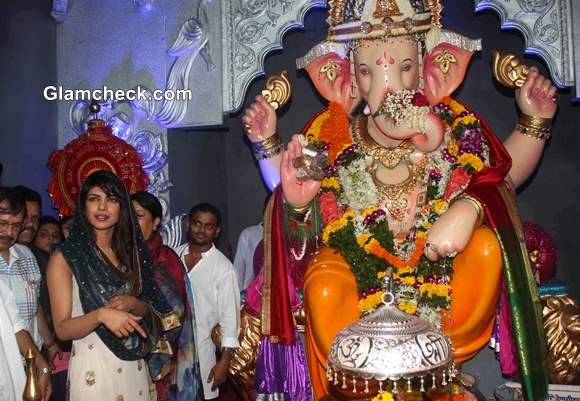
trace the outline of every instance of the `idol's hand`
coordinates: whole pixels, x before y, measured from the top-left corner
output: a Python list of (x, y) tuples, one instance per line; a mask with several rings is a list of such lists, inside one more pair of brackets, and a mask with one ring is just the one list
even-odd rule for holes
[(242, 118), (242, 122), (244, 123), (244, 128), (251, 142), (260, 142), (274, 135), (276, 131), (277, 121), (277, 116), (274, 109), (265, 99), (262, 95), (257, 95), (255, 100), (245, 112)]
[(428, 232), (424, 253), (428, 259), (435, 261), (440, 257), (453, 257), (464, 250), (470, 239), (476, 224), (478, 218), (477, 211), (469, 204), (462, 201), (455, 201), (446, 212), (441, 215)]
[(557, 109), (557, 102), (556, 93), (557, 89), (550, 80), (540, 75), (537, 68), (531, 67), (524, 84), (521, 88), (515, 91), (516, 102), (522, 113), (532, 117), (553, 118)]
[(143, 328), (140, 326), (139, 322), (142, 318), (126, 312), (106, 307), (98, 309), (97, 318), (98, 322), (104, 325), (114, 334), (119, 338), (129, 336), (129, 334), (137, 331), (142, 337), (146, 338), (147, 335)]
[(322, 182), (310, 179), (304, 180), (297, 180), (297, 170), (293, 164), (294, 159), (302, 155), (302, 146), (298, 139), (298, 135), (294, 135), (291, 142), (288, 145), (286, 151), (283, 152), (281, 164), (281, 179), (282, 187), (285, 199), (291, 206), (299, 208), (308, 204), (314, 199), (320, 188)]

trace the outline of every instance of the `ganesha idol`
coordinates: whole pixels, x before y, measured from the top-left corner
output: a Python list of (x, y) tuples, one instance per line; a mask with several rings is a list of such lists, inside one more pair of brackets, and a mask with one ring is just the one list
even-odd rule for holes
[[(554, 85), (532, 67), (515, 95), (520, 114), (508, 139), (502, 143), (475, 111), (451, 96), (463, 81), (472, 54), (480, 48), (480, 42), (441, 28), (441, 6), (437, 0), (330, 0), (327, 38), (297, 62), (305, 68), (319, 93), (330, 103), (313, 116), (299, 135), (295, 135), (284, 150), (278, 134), (276, 112), (263, 96), (258, 96), (242, 118), (266, 184), (275, 192), (265, 215), (266, 240), (263, 270), (248, 298), (261, 297), (262, 332), (270, 344), (291, 346), (297, 342), (292, 314), (295, 288), (303, 290), (306, 316), (305, 356), (310, 382), (317, 400), (337, 390), (327, 373), (327, 360), (333, 339), (340, 330), (379, 307), (385, 291), (381, 278), (392, 268), (392, 292), (398, 309), (428, 321), (450, 337), (456, 366), (473, 357), (493, 337), (502, 344), (501, 369), (521, 380), (528, 400), (542, 400), (547, 389), (546, 356), (540, 302), (531, 271), (514, 199), (515, 189), (534, 172), (551, 132), (551, 122), (557, 108)], [(361, 388), (350, 397), (371, 398)]]

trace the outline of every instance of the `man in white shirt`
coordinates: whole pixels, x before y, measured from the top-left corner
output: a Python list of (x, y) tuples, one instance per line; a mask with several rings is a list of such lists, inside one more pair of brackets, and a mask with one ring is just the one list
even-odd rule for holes
[[(22, 246), (30, 255), (20, 254), (16, 239), (23, 228), (24, 217), (26, 212), (24, 200), (17, 192), (9, 188), (0, 188), (0, 265), (8, 268), (0, 283), (0, 396), (10, 400), (22, 399), (24, 369), (21, 358), (18, 353), (25, 354), (29, 348), (34, 353), (36, 363), (40, 370), (40, 387), (46, 401), (50, 398), (52, 390), (49, 376), (50, 370), (48, 365), (36, 347), (29, 333), (31, 323), (35, 321), (36, 310), (30, 311), (28, 305), (28, 301), (35, 303), (37, 299), (36, 287), (27, 288), (25, 283), (19, 283), (19, 279), (34, 281), (38, 267), (34, 258), (28, 249)], [(21, 274), (11, 274), (10, 267), (14, 267), (14, 261), (26, 262), (21, 267)], [(18, 292), (22, 297), (22, 305), (17, 304), (17, 295), (13, 288), (8, 287), (11, 283), (18, 287), (22, 284), (23, 291)], [(23, 312), (33, 314), (29, 321), (22, 317)], [(27, 256), (31, 256), (34, 266), (28, 264)]]
[[(226, 380), (230, 362), (232, 350), (239, 346), (238, 337), (240, 321), (240, 297), (236, 276), (231, 263), (226, 256), (214, 246), (213, 241), (220, 233), (221, 216), (219, 210), (212, 205), (204, 203), (195, 206), (190, 210), (187, 227), (190, 241), (180, 246), (175, 250), (187, 269), (193, 293), (196, 321), (196, 342), (200, 363), (204, 394), (206, 400), (218, 398), (219, 394), (219, 386)], [(218, 323), (221, 328), (221, 359), (216, 362), (216, 350), (211, 338), (211, 331)]]
[(19, 309), (19, 314), (26, 324), (26, 329), (32, 337), (37, 348), (41, 349), (44, 342), (47, 349), (55, 345), (55, 340), (48, 330), (42, 312), (40, 314), (39, 297), (41, 282), (41, 273), (35, 257), (27, 246), (16, 243), (17, 239), (24, 228), (27, 211), (25, 199), (16, 188), (0, 187), (0, 279), (10, 290)]
[(240, 233), (233, 265), (237, 276), (239, 288), (244, 291), (254, 277), (254, 255), (256, 248), (263, 237), (263, 226), (261, 222), (260, 224), (254, 225), (247, 227)]

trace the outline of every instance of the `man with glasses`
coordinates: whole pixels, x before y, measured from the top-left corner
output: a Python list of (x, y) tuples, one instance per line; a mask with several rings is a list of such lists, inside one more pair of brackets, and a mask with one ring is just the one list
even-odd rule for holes
[(37, 232), (41, 213), (41, 198), (39, 193), (25, 186), (18, 186), (13, 188), (21, 193), (24, 198), (26, 205), (26, 216), (24, 222), (24, 227), (18, 237), (18, 243), (28, 245), (33, 242)]
[[(39, 193), (25, 186), (17, 186), (12, 189), (21, 195), (25, 202), (25, 217), (23, 223), (23, 227), (17, 239), (17, 243), (28, 246), (35, 258), (38, 268), (42, 267), (41, 275), (42, 279), (40, 293), (47, 292), (45, 274), (46, 262), (42, 265), (40, 255), (34, 250), (34, 240), (38, 231), (41, 212), (41, 197)], [(45, 313), (45, 311), (50, 312), (50, 306), (48, 302), (46, 305), (37, 304), (37, 316), (38, 330), (44, 342), (43, 346), (48, 354), (48, 359), (52, 362), (56, 354), (61, 354), (61, 350), (54, 336), (53, 331), (46, 322), (52, 320)], [(48, 294), (42, 300), (49, 302)], [(36, 344), (41, 345), (35, 340)]]
[[(41, 375), (49, 376), (50, 370), (38, 352), (43, 343), (43, 338), (39, 332), (39, 321), (45, 324), (43, 317), (38, 311), (39, 292), (41, 281), (41, 274), (35, 257), (27, 247), (16, 243), (20, 233), (24, 230), (26, 213), (26, 202), (20, 191), (14, 188), (0, 187), (0, 279), (11, 292), (19, 314), (25, 325), (25, 331), (29, 333), (35, 345), (34, 350), (37, 355), (37, 362), (42, 362), (40, 371)], [(44, 340), (54, 342), (54, 338), (45, 338)]]

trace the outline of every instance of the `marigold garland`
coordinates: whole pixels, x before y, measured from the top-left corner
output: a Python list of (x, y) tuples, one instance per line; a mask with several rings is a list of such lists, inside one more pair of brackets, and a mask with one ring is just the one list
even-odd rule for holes
[(328, 146), (328, 160), (330, 165), (334, 164), (338, 155), (345, 149), (352, 144), (352, 140), (349, 129), (350, 124), (349, 119), (347, 114), (339, 103), (333, 102), (329, 106), (329, 117), (323, 123), (318, 136), (319, 141), (325, 142)]
[(318, 143), (320, 142), (319, 138), (319, 134), (322, 126), (325, 121), (330, 117), (330, 109), (326, 109), (321, 112), (317, 113), (307, 124), (307, 129), (303, 133), (307, 140), (311, 143)]
[(393, 396), (390, 392), (386, 391), (380, 391), (374, 398), (373, 397), (371, 401), (394, 401), (394, 397)]
[(358, 303), (358, 307), (360, 311), (365, 312), (371, 310), (375, 308), (382, 302), (384, 291), (378, 291), (364, 298), (360, 299)]
[(414, 302), (405, 300), (399, 303), (398, 308), (405, 312), (412, 315), (416, 313), (417, 309), (417, 304)]
[(459, 124), (468, 125), (476, 123), (478, 121), (474, 115), (470, 114), (469, 114), (462, 117), (455, 119), (452, 125), (451, 124), (452, 129), (456, 129)]
[(364, 249), (370, 254), (374, 255), (384, 260), (396, 269), (397, 271), (406, 266), (413, 266), (417, 264), (423, 252), (426, 241), (424, 238), (417, 238), (415, 242), (415, 248), (408, 260), (404, 261), (382, 247), (377, 240), (373, 238), (364, 245)]
[(343, 228), (347, 224), (350, 219), (354, 218), (355, 214), (353, 210), (349, 210), (343, 214), (340, 218), (328, 224), (324, 227), (323, 232), (322, 238), (324, 243), (328, 245), (329, 239), (331, 234)]
[[(384, 292), (382, 280), (388, 267), (393, 267), (393, 293), (399, 308), (407, 313), (419, 315), (437, 325), (440, 321), (439, 311), (449, 307), (451, 289), (449, 284), (452, 272), (451, 262), (445, 258), (433, 263), (423, 256), (427, 233), (432, 225), (469, 183), (472, 174), (484, 168), (485, 152), (486, 148), (478, 119), (461, 104), (447, 96), (441, 103), (432, 107), (433, 112), (444, 122), (446, 129), (444, 140), (439, 152), (432, 152), (428, 166), (427, 201), (421, 209), (413, 231), (408, 238), (393, 241), (393, 235), (388, 226), (387, 214), (373, 199), (374, 185), (366, 183), (365, 160), (368, 156), (352, 143), (348, 116), (339, 104), (333, 103), (314, 121), (306, 133), (308, 141), (319, 149), (328, 153), (329, 167), (321, 186), (320, 205), (324, 223), (322, 239), (325, 244), (339, 250), (355, 275), (360, 296), (358, 307), (362, 313), (371, 312), (381, 303)], [(371, 187), (363, 193), (357, 192), (360, 186), (347, 185), (353, 180)]]
[(326, 177), (322, 180), (321, 184), (321, 188), (326, 189), (332, 190), (338, 193), (341, 189), (341, 187), (340, 183), (336, 177), (329, 176), (331, 177)]
[(473, 168), (476, 172), (478, 172), (482, 170), (484, 166), (484, 165), (481, 159), (475, 155), (474, 155), (470, 153), (465, 153), (459, 157), (458, 162), (460, 164), (464, 166)]

